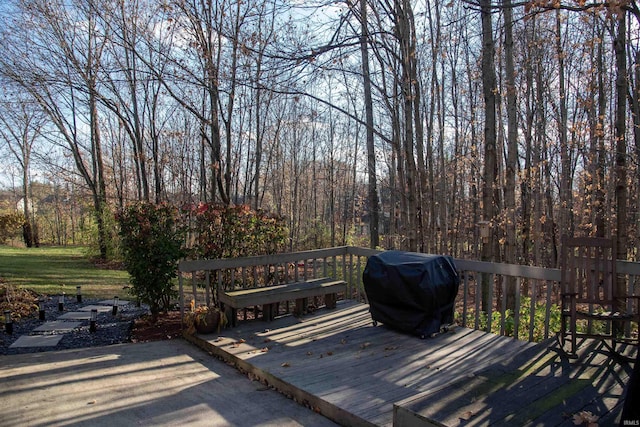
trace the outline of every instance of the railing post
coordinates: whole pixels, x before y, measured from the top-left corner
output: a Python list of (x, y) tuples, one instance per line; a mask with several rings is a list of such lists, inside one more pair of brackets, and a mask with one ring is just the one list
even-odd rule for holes
[(533, 342), (534, 338), (535, 322), (534, 323), (535, 317), (535, 296), (537, 293), (537, 280), (532, 281), (532, 286), (530, 296), (530, 304), (529, 327), (529, 341)]
[(183, 280), (183, 276), (182, 274), (179, 270), (178, 272), (179, 294), (180, 315), (182, 322), (184, 319), (184, 295)]
[(333, 261), (333, 277), (336, 278), (337, 278), (337, 259), (336, 255), (333, 255), (332, 259)]
[(502, 288), (501, 311), (500, 333), (501, 337), (505, 335), (505, 328), (507, 309), (507, 280), (501, 280)]
[(474, 329), (479, 330), (480, 328), (480, 324), (481, 302), (482, 296), (484, 293), (483, 289), (484, 275), (485, 274), (481, 273), (479, 278), (476, 276), (475, 309), (475, 318)]
[(198, 300), (197, 299), (197, 289), (196, 276), (196, 272), (192, 272), (191, 278), (192, 286), (192, 294), (194, 303), (197, 307)]
[(211, 299), (210, 278), (210, 270), (207, 270), (205, 276), (205, 282), (206, 280), (205, 287), (205, 295), (206, 303), (207, 307), (211, 305)]
[[(360, 295), (361, 289), (363, 289), (364, 284), (362, 282), (362, 257), (358, 255), (356, 255), (356, 274), (354, 286), (356, 286), (356, 288), (355, 297), (359, 300), (363, 300), (362, 296)], [(353, 291), (352, 294), (354, 293)]]
[(549, 281), (545, 281), (547, 293), (546, 291), (545, 317), (545, 321), (544, 336), (545, 339), (549, 338), (550, 328), (550, 317), (552, 301), (551, 302), (552, 297), (553, 285)]
[(491, 333), (492, 327), (493, 301), (494, 297), (494, 288), (495, 276), (492, 272), (489, 276), (488, 289), (487, 296), (488, 294), (487, 309), (486, 313), (487, 317), (487, 332)]
[(469, 283), (468, 276), (468, 272), (462, 271), (459, 273), (463, 275), (463, 298), (462, 321), (462, 326), (465, 327), (467, 326), (467, 322), (468, 308), (467, 310), (468, 303)]
[(518, 340), (519, 334), (520, 313), (521, 297), (521, 279), (519, 276), (516, 280), (515, 299), (514, 322), (514, 338)]

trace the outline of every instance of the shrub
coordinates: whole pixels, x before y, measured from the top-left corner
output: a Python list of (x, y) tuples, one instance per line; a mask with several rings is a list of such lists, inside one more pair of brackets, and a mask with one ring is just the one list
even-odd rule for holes
[(7, 214), (0, 214), (0, 244), (4, 244), (11, 238), (19, 236), (22, 230), (22, 226), (25, 222), (24, 214), (18, 213), (9, 213)]
[(183, 247), (185, 231), (180, 218), (178, 209), (166, 204), (155, 205), (148, 203), (139, 203), (128, 206), (118, 217), (124, 264), (130, 275), (131, 292), (143, 302), (149, 305), (152, 316), (155, 321), (161, 309), (168, 310), (171, 301), (177, 294), (173, 286), (173, 281), (177, 276), (177, 263), (185, 254)]
[(282, 219), (268, 214), (263, 211), (257, 211), (250, 209), (247, 205), (223, 206), (212, 204), (202, 203), (187, 210), (192, 219), (191, 231), (195, 237), (193, 252), (193, 257), (210, 259), (239, 257), (272, 254), (282, 251), (286, 247), (287, 237), (287, 232)]

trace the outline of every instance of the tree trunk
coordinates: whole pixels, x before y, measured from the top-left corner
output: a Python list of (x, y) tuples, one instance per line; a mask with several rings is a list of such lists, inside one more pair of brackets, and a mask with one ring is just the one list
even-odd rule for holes
[(101, 139), (99, 117), (97, 105), (97, 73), (98, 61), (96, 57), (101, 49), (97, 45), (97, 41), (95, 38), (93, 16), (89, 16), (89, 39), (88, 43), (89, 49), (86, 66), (87, 86), (89, 97), (90, 134), (93, 168), (94, 184), (93, 190), (94, 207), (98, 234), (97, 239), (100, 257), (102, 259), (107, 259), (108, 253), (109, 234), (105, 220), (106, 213), (108, 212), (106, 192), (106, 182)]
[(556, 55), (558, 59), (559, 89), (559, 110), (560, 114), (558, 128), (560, 151), (561, 172), (560, 181), (560, 207), (559, 230), (572, 230), (574, 221), (573, 214), (572, 179), (573, 170), (569, 151), (567, 134), (568, 130), (567, 124), (568, 120), (567, 109), (567, 96), (565, 78), (564, 52), (562, 44), (560, 11), (556, 11)]
[[(513, 25), (511, 0), (503, 0), (504, 9), (505, 33), (504, 45), (506, 85), (507, 113), (507, 152), (505, 166), (505, 189), (504, 193), (506, 217), (504, 218), (506, 235), (505, 250), (505, 262), (513, 264), (517, 263), (516, 223), (515, 178), (518, 158), (517, 99), (515, 83), (515, 74), (513, 40)], [(516, 282), (514, 277), (507, 277), (507, 286), (506, 304), (509, 309), (515, 309), (515, 290)]]
[[(493, 228), (495, 218), (497, 202), (496, 195), (497, 162), (496, 141), (496, 78), (494, 60), (495, 47), (494, 43), (490, 0), (480, 0), (482, 31), (482, 57), (481, 66), (485, 113), (484, 134), (484, 166), (482, 195), (483, 207), (483, 221), (489, 221), (490, 232), (487, 240), (483, 245), (481, 256), (482, 261), (496, 261), (497, 254), (495, 250), (496, 240)], [(482, 308), (484, 312), (488, 312), (489, 304), (488, 298), (489, 292), (489, 287), (494, 285), (488, 281), (487, 275), (483, 275), (482, 298)]]
[[(617, 259), (627, 261), (627, 234), (628, 230), (627, 223), (627, 197), (626, 130), (626, 106), (628, 87), (626, 61), (626, 16), (623, 12), (618, 18), (616, 37), (614, 41), (614, 49), (616, 61), (616, 100), (615, 133), (616, 140), (615, 163), (616, 180), (615, 191), (616, 209)], [(618, 276), (616, 283), (616, 289), (617, 295), (626, 295), (624, 276)], [(613, 308), (624, 312), (624, 300), (619, 300)]]
[(367, 4), (366, 0), (360, 0), (360, 8), (362, 32), (360, 39), (360, 45), (362, 60), (366, 126), (367, 167), (368, 181), (368, 190), (370, 221), (369, 225), (370, 239), (370, 247), (374, 249), (380, 246), (379, 233), (379, 212), (380, 212), (377, 186), (376, 165), (374, 131), (373, 104), (372, 100), (371, 81), (369, 66), (368, 41), (369, 38), (367, 20)]
[(23, 224), (23, 239), (26, 247), (30, 248), (34, 246), (34, 240), (32, 223), (31, 218), (31, 208), (30, 210), (31, 200), (30, 182), (29, 173), (29, 162), (27, 159), (23, 159), (23, 179), (22, 186), (24, 195), (23, 200), (24, 223)]

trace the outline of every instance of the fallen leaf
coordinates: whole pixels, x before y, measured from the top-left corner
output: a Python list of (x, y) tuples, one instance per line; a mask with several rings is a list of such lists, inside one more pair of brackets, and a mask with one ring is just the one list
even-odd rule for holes
[(288, 367), (292, 366), (287, 362), (285, 362), (281, 364), (281, 367)]
[(333, 355), (333, 352), (327, 352), (328, 357), (329, 356)]
[(308, 356), (314, 355), (313, 354), (313, 352), (309, 351), (305, 354)]
[(271, 340), (270, 338), (269, 338), (265, 338), (263, 342), (267, 343), (272, 341)]
[(361, 350), (362, 349), (364, 349), (370, 346), (371, 345), (370, 342), (366, 342), (360, 345)]
[(461, 414), (460, 418), (463, 420), (467, 421), (473, 417), (474, 413), (471, 411), (467, 411), (462, 414)]
[(265, 353), (269, 351), (269, 348), (267, 347), (265, 347), (260, 350), (262, 353)]
[(594, 426), (598, 426), (597, 420), (598, 422), (599, 416), (595, 415), (589, 411), (582, 411), (573, 415), (573, 421), (574, 425), (586, 425), (590, 427)]
[(90, 405), (95, 404), (98, 402), (95, 400), (91, 400), (93, 401), (90, 401), (86, 404)]
[(341, 345), (342, 343), (343, 345), (347, 343), (346, 339), (343, 338), (341, 341)]
[(236, 348), (240, 346), (239, 345), (246, 342), (246, 340), (242, 339), (239, 340), (235, 342), (231, 345), (232, 348)]

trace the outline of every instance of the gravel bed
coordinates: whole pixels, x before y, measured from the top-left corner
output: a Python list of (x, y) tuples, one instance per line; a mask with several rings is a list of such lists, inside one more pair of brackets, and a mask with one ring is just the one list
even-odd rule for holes
[[(104, 313), (98, 313), (96, 325), (96, 332), (89, 332), (90, 320), (68, 320), (76, 322), (82, 322), (80, 326), (72, 330), (60, 331), (34, 332), (33, 330), (48, 321), (53, 321), (65, 313), (76, 311), (87, 305), (98, 305), (99, 300), (83, 299), (82, 303), (77, 303), (76, 299), (66, 298), (63, 311), (58, 311), (58, 297), (52, 297), (45, 300), (45, 321), (39, 320), (37, 313), (32, 317), (14, 320), (13, 325), (13, 333), (9, 335), (5, 330), (5, 324), (0, 325), (0, 355), (5, 355), (42, 352), (125, 343), (131, 341), (131, 332), (134, 320), (148, 313), (148, 307), (136, 307), (135, 304), (119, 305), (117, 315), (113, 316), (111, 311)], [(9, 348), (11, 344), (23, 335), (62, 335), (62, 339), (56, 346), (38, 347)]]

